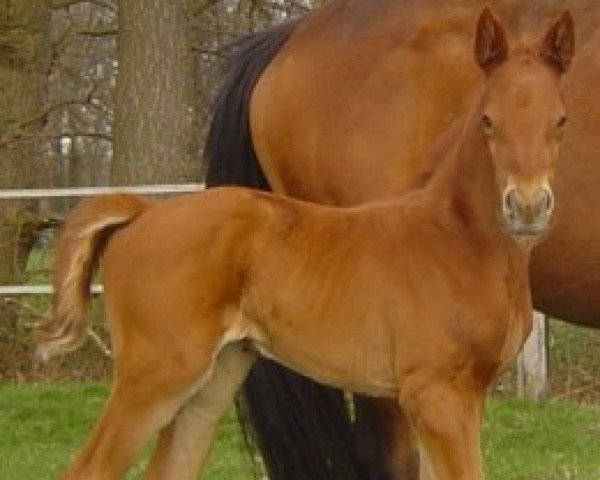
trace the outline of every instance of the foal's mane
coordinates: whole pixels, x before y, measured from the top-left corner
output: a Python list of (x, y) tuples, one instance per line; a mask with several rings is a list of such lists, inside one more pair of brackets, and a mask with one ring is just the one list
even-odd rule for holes
[[(440, 166), (450, 161), (459, 154), (460, 147), (473, 126), (474, 121), (481, 109), (482, 99), (484, 91), (483, 81), (475, 88), (470, 93), (465, 100), (460, 111), (444, 132), (437, 139), (431, 149), (429, 154), (436, 162)], [(437, 167), (435, 172), (430, 180), (440, 175)]]

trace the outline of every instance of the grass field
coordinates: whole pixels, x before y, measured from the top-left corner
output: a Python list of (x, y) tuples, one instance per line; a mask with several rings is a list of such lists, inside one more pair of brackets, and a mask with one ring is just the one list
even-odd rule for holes
[[(483, 434), (488, 480), (600, 480), (600, 408), (555, 402), (535, 404), (509, 399), (493, 399), (489, 405), (487, 418)], [(108, 389), (105, 384), (77, 384), (68, 386), (0, 386), (0, 480), (41, 480), (54, 478), (84, 439), (106, 397)], [(208, 470), (202, 478), (210, 480), (253, 480), (262, 476), (253, 474), (253, 464), (245, 450), (234, 416), (230, 414), (224, 421)], [(130, 474), (129, 479), (138, 478), (144, 464), (142, 460)]]

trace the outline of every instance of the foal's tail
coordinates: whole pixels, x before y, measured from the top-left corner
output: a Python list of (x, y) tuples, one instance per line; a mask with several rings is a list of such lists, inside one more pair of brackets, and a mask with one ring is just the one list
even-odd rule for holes
[(36, 356), (45, 361), (57, 354), (69, 352), (79, 347), (86, 338), (87, 326), (86, 312), (90, 297), (90, 286), (95, 267), (111, 235), (117, 230), (130, 223), (148, 207), (148, 201), (138, 196), (126, 194), (118, 194), (86, 200), (79, 204), (66, 220), (56, 246), (53, 307), (51, 317), (38, 325), (35, 332), (36, 346)]

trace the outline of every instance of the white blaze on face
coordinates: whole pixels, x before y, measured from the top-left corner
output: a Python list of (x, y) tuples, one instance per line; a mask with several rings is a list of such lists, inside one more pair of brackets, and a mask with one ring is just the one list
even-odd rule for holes
[(508, 231), (518, 235), (538, 235), (547, 230), (550, 218), (554, 208), (554, 197), (547, 178), (542, 178), (537, 181), (526, 184), (520, 184), (512, 179), (508, 180), (502, 192), (502, 212)]

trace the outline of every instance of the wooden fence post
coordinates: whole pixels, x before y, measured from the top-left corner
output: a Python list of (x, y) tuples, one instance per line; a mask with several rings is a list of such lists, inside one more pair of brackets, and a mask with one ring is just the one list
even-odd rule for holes
[(546, 397), (549, 391), (548, 382), (548, 354), (547, 347), (548, 343), (547, 339), (548, 323), (546, 316), (539, 312), (534, 312), (533, 325), (532, 331), (523, 348), (517, 360), (517, 390), (519, 397), (537, 400)]

